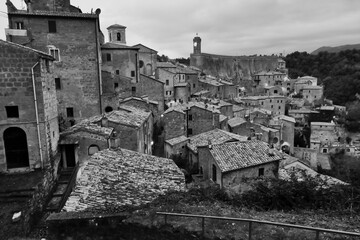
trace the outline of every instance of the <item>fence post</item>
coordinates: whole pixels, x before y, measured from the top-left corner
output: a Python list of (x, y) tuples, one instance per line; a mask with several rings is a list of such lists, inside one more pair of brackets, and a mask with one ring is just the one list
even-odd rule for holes
[(252, 223), (253, 222), (249, 221), (249, 240), (253, 239), (252, 238)]
[(202, 235), (204, 238), (205, 230), (205, 217), (202, 217)]
[(316, 240), (319, 240), (320, 239), (319, 235), (320, 237), (320, 231), (316, 230)]

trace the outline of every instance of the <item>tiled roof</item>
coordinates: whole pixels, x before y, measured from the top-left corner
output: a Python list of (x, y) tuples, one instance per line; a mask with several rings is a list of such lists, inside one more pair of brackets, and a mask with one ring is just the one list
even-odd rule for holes
[(307, 89), (311, 90), (312, 89), (319, 90), (324, 88), (321, 86), (317, 86), (307, 85), (309, 86), (304, 86), (303, 89)]
[(189, 142), (186, 146), (193, 151), (195, 153), (197, 153), (197, 147), (202, 146), (208, 145), (208, 144), (210, 140), (212, 144), (218, 144), (230, 141), (247, 141), (247, 136), (243, 136), (232, 133), (220, 129), (216, 129), (196, 135), (189, 138)]
[(233, 112), (236, 112), (245, 110), (245, 108), (243, 107), (241, 107), (237, 105), (233, 105)]
[(107, 117), (109, 121), (116, 123), (121, 124), (132, 126), (139, 127), (149, 118), (152, 113), (149, 111), (145, 111), (141, 109), (131, 106), (126, 105), (128, 106), (121, 106), (119, 110), (115, 110), (106, 114), (106, 118)]
[(336, 109), (335, 108), (334, 106), (322, 106), (318, 108), (315, 109), (320, 110), (328, 110), (332, 111)]
[(131, 96), (133, 97), (129, 97), (124, 99), (119, 102), (119, 104), (123, 104), (124, 102), (124, 104), (129, 101), (133, 100), (142, 102), (147, 103), (153, 104), (156, 105), (160, 104), (156, 101), (153, 101), (148, 99), (144, 99), (139, 97), (137, 97)]
[[(282, 159), (282, 154), (274, 149), (270, 149), (267, 143), (260, 141), (248, 141), (244, 142), (237, 142), (225, 143), (212, 146), (209, 150), (221, 171), (222, 173), (240, 169), (263, 164), (275, 161), (278, 161)], [(273, 152), (270, 155), (269, 151)]]
[(189, 83), (185, 82), (177, 82), (179, 83), (174, 83), (174, 87), (187, 87)]
[(28, 12), (25, 10), (18, 10), (15, 12), (10, 12), (7, 14), (12, 15), (21, 15), (40, 16), (50, 16), (67, 17), (86, 18), (94, 18), (94, 19), (98, 18), (98, 15), (97, 14), (85, 13), (71, 12), (53, 11), (45, 11), (35, 10), (32, 12)]
[(199, 96), (203, 94), (209, 93), (209, 91), (207, 90), (202, 90), (200, 91), (195, 93), (192, 95)]
[(157, 68), (175, 68), (177, 67), (173, 64), (169, 62), (157, 62), (156, 65), (157, 63)]
[(310, 109), (291, 109), (290, 111), (289, 109), (289, 114), (293, 114), (291, 113), (296, 114), (294, 113), (303, 114), (318, 113), (319, 113), (318, 111), (314, 111)]
[(149, 52), (157, 53), (157, 51), (142, 44), (137, 44), (132, 47), (141, 48), (141, 47), (149, 50), (151, 51)]
[(220, 112), (217, 107), (216, 105), (206, 104), (202, 102), (192, 102), (194, 101), (190, 102), (189, 103), (185, 105), (190, 108), (195, 107), (196, 107), (206, 110), (211, 111), (215, 113), (219, 113), (220, 115)]
[(219, 117), (219, 121), (220, 123), (228, 119), (227, 116), (220, 114)]
[(311, 122), (311, 126), (335, 126), (335, 123), (331, 122)]
[(170, 139), (166, 140), (165, 142), (173, 146), (179, 143), (187, 141), (188, 139), (187, 137), (182, 135), (182, 136), (177, 137)]
[(230, 119), (229, 118), (228, 125), (233, 128), (237, 126), (239, 126), (247, 121), (243, 118), (239, 117), (235, 117)]
[(223, 86), (224, 84), (220, 82), (215, 78), (212, 78), (207, 76), (204, 78), (199, 78), (199, 80), (200, 82), (215, 86)]
[(254, 108), (251, 112), (251, 113), (255, 113), (258, 112), (264, 114), (270, 115), (273, 113), (271, 111), (263, 108)]
[(106, 29), (119, 28), (125, 28), (127, 27), (122, 25), (116, 24), (114, 24), (110, 26)]
[(48, 59), (55, 60), (52, 56), (47, 53), (41, 51), (28, 47), (15, 43), (7, 41), (1, 40), (0, 38), (0, 45), (4, 45), (3, 44), (12, 46), (13, 47), (20, 48), (25, 50), (34, 52)]
[(75, 187), (62, 210), (68, 212), (94, 210), (105, 210), (109, 207), (113, 208), (130, 205), (136, 206), (150, 202), (159, 196), (164, 194), (170, 190), (174, 190), (179, 191), (184, 190), (185, 184), (184, 175), (172, 160), (144, 154), (124, 149), (106, 149), (95, 154), (85, 162), (83, 167), (79, 170), (80, 174), (77, 178)]
[(182, 105), (176, 105), (174, 106), (169, 108), (163, 113), (166, 114), (170, 112), (175, 111), (180, 113), (185, 114), (184, 110), (187, 108)]
[(197, 76), (198, 72), (188, 67), (175, 66), (177, 67), (175, 68), (171, 68), (167, 70), (173, 73), (184, 74), (196, 74)]
[(101, 46), (102, 49), (122, 49), (135, 50), (139, 50), (139, 48), (126, 46), (126, 45), (114, 43), (106, 42), (108, 43), (106, 43), (102, 45)]
[(277, 117), (280, 119), (282, 119), (286, 121), (288, 121), (293, 123), (297, 122), (295, 120), (295, 118), (289, 116), (283, 115), (278, 115)]
[(62, 131), (61, 136), (65, 136), (78, 132), (87, 132), (102, 135), (106, 137), (109, 137), (111, 134), (113, 130), (113, 128), (111, 127), (103, 127), (90, 121), (92, 119), (86, 119), (69, 128), (63, 132)]

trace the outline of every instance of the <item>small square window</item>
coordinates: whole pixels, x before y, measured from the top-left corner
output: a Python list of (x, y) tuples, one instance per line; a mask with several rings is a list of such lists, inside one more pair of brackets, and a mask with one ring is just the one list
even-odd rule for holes
[(193, 133), (191, 128), (188, 128), (187, 130), (187, 134), (190, 135), (194, 134)]
[(19, 113), (18, 106), (5, 106), (6, 111), (7, 115), (7, 118), (19, 118)]
[(259, 168), (258, 173), (259, 178), (260, 176), (264, 176), (264, 168)]
[(190, 121), (192, 121), (193, 120), (192, 115), (193, 114), (189, 114), (188, 119)]
[(136, 87), (132, 87), (132, 92), (136, 92)]
[(24, 29), (24, 23), (22, 22), (18, 22), (14, 23), (16, 24), (16, 29)]
[(120, 70), (116, 70), (116, 75), (120, 75)]
[(56, 21), (51, 20), (49, 21), (48, 22), (49, 33), (55, 33), (57, 32)]
[(114, 83), (114, 88), (118, 88), (119, 83), (118, 85), (118, 83)]
[(110, 53), (107, 53), (106, 56), (106, 60), (108, 61), (112, 61), (112, 58)]
[(60, 78), (55, 78), (55, 86), (56, 90), (60, 90), (61, 88), (61, 83)]
[(73, 117), (74, 117), (74, 109), (71, 107), (67, 108), (66, 109), (67, 113), (67, 117), (70, 117), (68, 118)]
[(131, 77), (135, 77), (135, 71), (131, 71)]

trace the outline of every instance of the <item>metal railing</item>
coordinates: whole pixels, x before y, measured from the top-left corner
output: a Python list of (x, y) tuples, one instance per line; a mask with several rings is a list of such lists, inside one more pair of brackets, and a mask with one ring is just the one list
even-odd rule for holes
[(165, 224), (167, 224), (168, 216), (180, 217), (193, 218), (201, 218), (202, 232), (203, 237), (205, 233), (205, 219), (211, 219), (231, 221), (244, 222), (248, 222), (248, 239), (251, 240), (252, 238), (252, 224), (254, 223), (284, 227), (301, 229), (306, 230), (315, 231), (316, 234), (315, 239), (318, 240), (320, 239), (320, 234), (321, 232), (337, 234), (351, 236), (360, 237), (360, 233), (352, 232), (341, 231), (337, 230), (320, 228), (297, 225), (267, 221), (263, 221), (251, 219), (233, 218), (229, 217), (211, 216), (203, 215), (185, 214), (175, 213), (161, 212), (157, 212), (156, 214), (165, 216), (164, 217)]

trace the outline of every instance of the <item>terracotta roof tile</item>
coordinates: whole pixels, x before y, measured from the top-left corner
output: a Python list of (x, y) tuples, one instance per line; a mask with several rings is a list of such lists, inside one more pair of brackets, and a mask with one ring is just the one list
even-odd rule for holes
[(160, 195), (165, 193), (170, 190), (175, 190), (179, 191), (184, 190), (185, 184), (184, 174), (181, 171), (171, 159), (161, 158), (132, 151), (124, 149), (106, 149), (95, 154), (87, 161), (84, 164), (80, 170), (77, 179), (75, 188), (68, 199), (63, 209), (69, 212), (73, 211), (100, 210), (105, 210), (109, 207), (116, 207), (130, 205), (136, 206), (150, 202)]
[(270, 162), (282, 160), (282, 154), (274, 149), (271, 150), (273, 154), (269, 154), (269, 149), (268, 144), (261, 141), (248, 141), (244, 142), (237, 142), (225, 143), (212, 146), (209, 150), (221, 171), (222, 172), (226, 172), (240, 169), (258, 165)]
[(220, 129), (216, 129), (196, 135), (189, 138), (189, 142), (186, 146), (194, 152), (197, 153), (197, 149), (199, 146), (203, 146), (208, 145), (208, 144), (210, 140), (212, 144), (218, 144), (231, 141), (247, 141), (247, 136), (243, 136), (232, 133)]
[(166, 140), (165, 142), (173, 146), (179, 143), (183, 142), (188, 141), (188, 138), (185, 136), (178, 136), (180, 137), (176, 137), (171, 139)]

